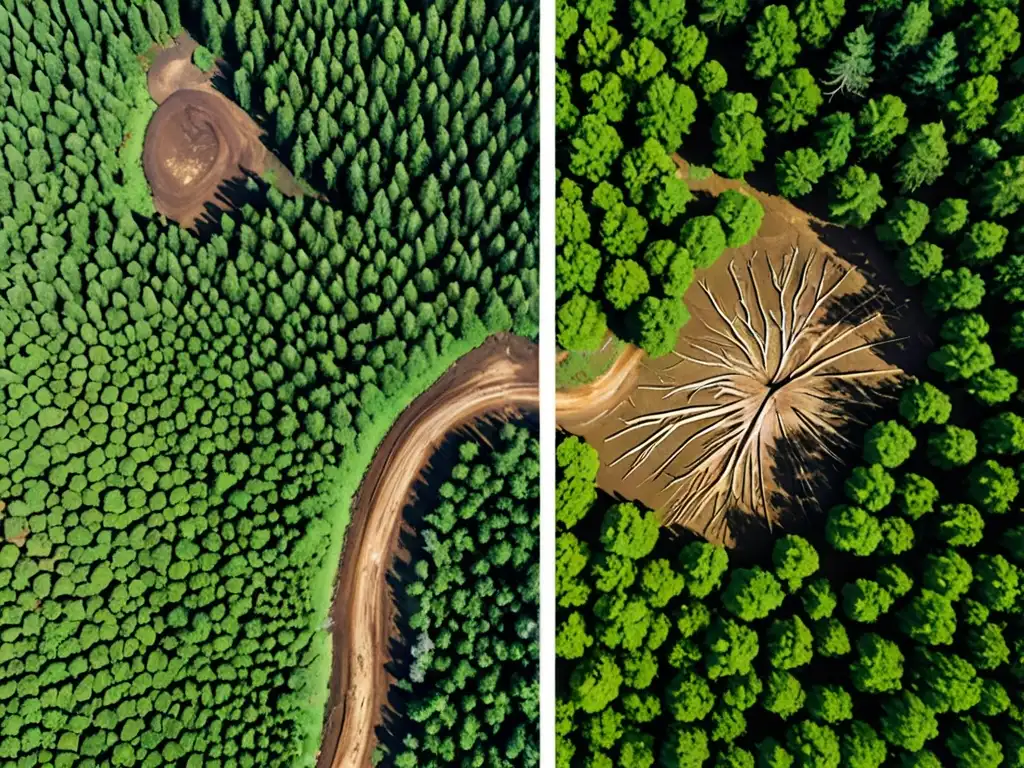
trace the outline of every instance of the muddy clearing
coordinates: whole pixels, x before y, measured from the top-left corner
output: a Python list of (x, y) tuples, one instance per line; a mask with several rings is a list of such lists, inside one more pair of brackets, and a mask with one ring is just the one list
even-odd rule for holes
[(734, 545), (738, 528), (786, 526), (835, 502), (842, 467), (860, 459), (858, 422), (871, 419), (871, 412), (890, 395), (902, 376), (922, 369), (931, 341), (922, 333), (931, 325), (869, 233), (851, 233), (815, 219), (783, 199), (758, 192), (743, 184), (714, 176), (690, 183), (695, 192), (715, 195), (730, 187), (756, 196), (766, 209), (760, 234), (747, 246), (727, 251), (711, 268), (701, 271), (684, 298), (692, 316), (672, 354), (656, 360), (641, 359), (632, 385), (624, 387), (622, 377), (609, 376), (586, 393), (597, 405), (584, 409), (575, 392), (559, 405), (559, 424), (599, 448), (602, 462), (598, 483), (606, 492), (659, 509), (665, 524), (684, 526), (714, 541)]
[(181, 35), (171, 46), (157, 50), (147, 76), (147, 84), (151, 96), (159, 105), (147, 128), (143, 151), (143, 165), (157, 211), (189, 229), (201, 220), (213, 218), (217, 211), (229, 208), (232, 204), (227, 188), (233, 183), (244, 183), (248, 175), (273, 176), (276, 185), (285, 195), (298, 196), (303, 191), (288, 169), (262, 142), (263, 131), (247, 113), (215, 88), (213, 83), (219, 67), (206, 74), (191, 62), (198, 43), (187, 35)]

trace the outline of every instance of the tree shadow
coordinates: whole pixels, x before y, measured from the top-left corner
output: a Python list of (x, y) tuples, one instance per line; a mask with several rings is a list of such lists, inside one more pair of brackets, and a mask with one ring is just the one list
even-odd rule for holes
[(226, 180), (218, 186), (213, 201), (205, 202), (204, 213), (195, 220), (190, 230), (201, 242), (208, 242), (211, 237), (223, 233), (222, 217), (225, 213), (237, 221), (240, 216), (239, 211), (248, 204), (256, 208), (266, 207), (267, 202), (266, 197), (270, 186), (256, 174), (243, 168), (243, 175)]
[[(884, 251), (873, 232), (812, 220), (810, 226), (822, 243), (855, 267), (864, 278), (877, 300), (876, 308), (885, 312), (888, 325), (896, 336), (906, 338), (906, 344), (886, 346), (887, 359), (915, 376), (925, 369), (928, 355), (935, 345), (936, 320), (923, 309), (925, 292), (922, 286), (908, 287), (900, 278), (895, 265), (896, 254)], [(850, 301), (865, 298), (860, 291), (849, 299), (842, 297), (831, 306), (827, 320), (833, 321), (851, 308)], [(892, 350), (898, 350), (902, 353), (896, 356)]]

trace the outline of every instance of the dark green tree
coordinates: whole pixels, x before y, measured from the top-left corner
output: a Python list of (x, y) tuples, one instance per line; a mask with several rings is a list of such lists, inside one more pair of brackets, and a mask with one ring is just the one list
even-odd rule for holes
[(721, 255), (726, 246), (726, 235), (720, 219), (716, 216), (697, 216), (687, 220), (680, 233), (680, 244), (689, 254), (694, 266), (698, 269), (703, 269), (712, 265)]
[(786, 198), (796, 198), (810, 193), (825, 172), (825, 165), (823, 159), (811, 148), (800, 148), (796, 150), (788, 150), (782, 154), (775, 166), (777, 185), (780, 193)]
[(826, 528), (826, 537), (829, 543), (834, 549), (864, 557), (873, 553), (881, 541), (882, 535), (878, 520), (860, 507), (845, 505), (841, 505), (832, 508), (828, 514)]
[(896, 139), (905, 134), (909, 125), (909, 120), (906, 116), (906, 104), (898, 97), (887, 93), (879, 99), (870, 99), (858, 115), (857, 121), (859, 145), (866, 157), (884, 157), (894, 149)]
[(718, 197), (714, 211), (715, 215), (721, 223), (725, 236), (725, 245), (730, 248), (737, 248), (743, 246), (755, 237), (764, 215), (764, 208), (756, 198), (735, 190), (725, 190)]
[(890, 31), (886, 51), (887, 56), (891, 64), (906, 53), (917, 49), (927, 40), (932, 22), (932, 15), (929, 0), (910, 0), (903, 9), (903, 15)]
[(986, 514), (1001, 514), (1006, 513), (1017, 496), (1019, 491), (1018, 481), (1012, 469), (1003, 466), (993, 460), (989, 459), (973, 466), (967, 478), (967, 497)]
[(928, 741), (937, 737), (939, 730), (934, 711), (928, 708), (920, 698), (910, 691), (905, 690), (890, 696), (882, 703), (881, 733), (885, 740), (894, 746), (913, 752), (920, 751)]
[(879, 464), (871, 464), (867, 466), (855, 467), (846, 481), (844, 488), (847, 498), (869, 512), (876, 512), (885, 508), (890, 502), (895, 486), (895, 479)]
[(998, 162), (985, 173), (979, 192), (979, 197), (990, 215), (1001, 218), (1015, 214), (1024, 204), (1024, 154)]
[(639, 102), (637, 107), (640, 116), (638, 122), (642, 135), (657, 141), (669, 152), (675, 151), (682, 145), (684, 136), (689, 132), (697, 106), (696, 96), (690, 87), (678, 82), (668, 75), (663, 74), (655, 78), (648, 88), (644, 99)]
[(731, 93), (724, 91), (717, 95), (715, 101), (716, 113), (711, 126), (712, 139), (715, 145), (715, 169), (732, 178), (741, 178), (764, 159), (763, 151), (765, 135), (761, 120), (756, 114), (757, 100), (749, 93)]
[(841, 745), (843, 764), (852, 768), (879, 768), (886, 762), (887, 750), (885, 743), (870, 725), (863, 721), (856, 720), (851, 723), (849, 728), (841, 737)]
[(732, 572), (722, 596), (724, 606), (731, 613), (744, 621), (752, 621), (764, 618), (781, 605), (785, 594), (778, 581), (771, 573), (760, 568), (739, 568)]
[(981, 423), (980, 433), (982, 450), (987, 453), (1002, 455), (1015, 455), (1024, 451), (1024, 418), (1011, 411), (1007, 411), (987, 419)]
[(946, 596), (924, 588), (911, 599), (909, 603), (900, 611), (898, 616), (900, 629), (918, 643), (930, 645), (947, 645), (951, 643), (956, 629), (956, 616), (952, 603)]
[(998, 72), (1007, 58), (1017, 51), (1020, 45), (1019, 18), (1007, 7), (990, 7), (982, 10), (973, 16), (967, 26), (967, 31), (970, 43), (967, 48), (969, 52), (966, 62), (967, 69), (974, 74), (992, 74)]
[(830, 216), (838, 222), (856, 227), (866, 227), (876, 211), (885, 206), (885, 200), (881, 197), (882, 187), (881, 181), (876, 173), (869, 174), (859, 166), (850, 166), (842, 175), (835, 175), (829, 208)]
[(940, 520), (937, 532), (939, 538), (952, 546), (961, 546), (972, 547), (978, 544), (982, 539), (984, 527), (984, 521), (979, 511), (970, 504), (949, 504), (940, 506), (939, 511)]
[(927, 281), (927, 291), (925, 299), (925, 306), (931, 313), (947, 312), (954, 310), (971, 310), (977, 308), (985, 295), (985, 283), (981, 276), (974, 273), (966, 267), (958, 267), (954, 269), (944, 269)]
[(840, 741), (835, 731), (827, 726), (820, 725), (810, 720), (803, 720), (789, 727), (786, 733), (786, 746), (795, 759), (793, 768), (839, 768), (841, 760)]
[(923, 186), (931, 185), (937, 181), (945, 171), (949, 162), (949, 157), (943, 122), (924, 124), (910, 132), (899, 153), (900, 159), (896, 171), (895, 178), (901, 185), (901, 191), (905, 193), (912, 192)]
[(827, 171), (836, 172), (846, 164), (856, 131), (856, 125), (852, 116), (845, 112), (835, 112), (827, 115), (820, 120), (821, 129), (815, 135), (819, 154), (823, 161)]
[(559, 307), (557, 314), (558, 340), (559, 345), (568, 350), (596, 350), (603, 341), (607, 328), (605, 315), (596, 301), (582, 294), (576, 293)]
[(953, 126), (953, 133), (951, 137), (954, 143), (962, 144), (967, 142), (971, 134), (984, 127), (995, 112), (995, 107), (998, 97), (998, 81), (991, 75), (982, 75), (960, 84), (953, 92), (945, 107)]
[(939, 496), (938, 490), (930, 479), (914, 473), (907, 473), (902, 477), (897, 486), (898, 505), (901, 513), (914, 520), (932, 511)]
[(881, 693), (900, 690), (904, 667), (904, 657), (897, 644), (874, 633), (868, 633), (861, 636), (857, 642), (858, 659), (850, 665), (851, 681), (857, 690), (866, 693)]
[(923, 281), (939, 273), (942, 269), (944, 258), (941, 248), (933, 244), (919, 239), (913, 246), (902, 250), (897, 258), (896, 266), (901, 280), (909, 286), (918, 285)]
[(949, 470), (967, 464), (974, 459), (977, 452), (977, 440), (975, 435), (971, 430), (952, 425), (946, 425), (929, 436), (927, 448), (929, 460), (941, 469)]
[(805, 41), (814, 48), (820, 48), (827, 42), (841, 22), (845, 11), (845, 2), (841, 0), (799, 0), (796, 8), (795, 17), (801, 33)]
[(684, 304), (675, 298), (661, 298), (648, 295), (637, 304), (631, 323), (639, 344), (648, 355), (655, 358), (668, 354), (675, 346), (681, 329), (690, 318)]
[(957, 768), (995, 768), (1003, 764), (1004, 756), (1003, 747), (993, 736), (989, 726), (985, 722), (968, 717), (960, 721), (959, 725), (955, 727), (946, 739), (946, 744), (954, 759)]
[(949, 236), (961, 230), (968, 220), (968, 204), (966, 200), (958, 198), (946, 198), (933, 210), (932, 223), (934, 231), (941, 236)]
[(930, 220), (929, 210), (925, 204), (915, 200), (904, 198), (898, 198), (886, 209), (884, 222), (876, 228), (879, 239), (884, 243), (911, 246), (921, 237), (927, 227)]
[(617, 259), (605, 276), (603, 283), (604, 294), (612, 305), (619, 310), (624, 310), (648, 292), (650, 286), (648, 277), (642, 266), (632, 259)]
[(953, 32), (948, 32), (933, 40), (924, 56), (915, 65), (907, 80), (907, 89), (916, 96), (928, 96), (939, 100), (954, 80), (958, 67), (957, 59), (958, 53), (956, 38)]
[(805, 579), (811, 576), (818, 570), (819, 564), (818, 554), (811, 543), (801, 536), (793, 535), (787, 535), (778, 539), (774, 545), (772, 558), (776, 576), (787, 586), (790, 592), (798, 590)]

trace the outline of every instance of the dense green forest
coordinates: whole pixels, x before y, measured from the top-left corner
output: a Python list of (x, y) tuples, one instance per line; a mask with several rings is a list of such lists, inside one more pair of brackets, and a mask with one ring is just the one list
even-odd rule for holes
[[(876, 485), (867, 496), (856, 469), (845, 487), (850, 501), (829, 511), (824, 533), (814, 542), (795, 534), (776, 537), (769, 559), (756, 563), (739, 563), (728, 551), (687, 535), (671, 536), (660, 529), (656, 515), (627, 502), (616, 503), (593, 488), (599, 460), (595, 449), (572, 436), (558, 446), (557, 543), (558, 766), (773, 768), (939, 768), (987, 768), (1024, 766), (1024, 629), (1021, 618), (1024, 527), (1007, 512), (1018, 485), (1013, 473), (988, 458), (970, 472), (968, 483), (943, 484), (940, 451), (932, 449), (918, 471), (891, 472), (911, 453), (909, 445), (891, 440), (897, 429), (887, 422), (869, 433), (864, 458), (883, 457)], [(1009, 443), (1004, 420), (997, 416), (983, 425), (982, 451), (998, 456)]]
[[(675, 151), (697, 166), (690, 175), (706, 173), (705, 165), (726, 177), (747, 179), (764, 191), (778, 193), (844, 226), (875, 227), (908, 285), (920, 285), (928, 306), (936, 312), (988, 308), (1007, 316), (1006, 304), (1024, 299), (1020, 285), (1024, 189), (1024, 60), (1020, 53), (1020, 5), (1004, 0), (811, 0), (763, 5), (745, 0), (701, 0), (686, 5), (658, 0), (558, 0), (556, 53), (559, 190), (557, 217), (558, 329), (560, 346), (572, 350), (595, 349), (609, 326), (656, 357), (671, 349), (687, 314), (679, 301), (696, 270), (711, 265), (724, 248), (742, 246), (757, 230), (763, 212), (755, 199), (736, 193), (720, 196), (713, 208), (694, 199), (670, 158)], [(971, 341), (959, 338), (955, 350), (967, 352)]]
[(539, 765), (538, 661), (539, 559), (539, 445), (528, 428), (505, 424), (491, 445), (469, 440), (459, 446), (458, 461), (438, 489), (438, 498), (417, 528), (417, 536), (423, 543), (422, 557), (413, 559), (414, 578), (399, 591), (399, 600), (412, 597), (415, 607), (408, 620), (411, 661), (398, 684), (401, 716), (390, 728), (404, 741), (390, 761), (386, 749), (378, 749), (376, 762), (403, 768), (439, 768), (443, 766), (474, 765), (508, 768)]
[[(527, 3), (310, 0), (179, 6), (177, 0), (0, 0), (0, 393), (0, 764), (71, 766), (309, 766), (318, 750), (330, 667), (330, 637), (324, 629), (351, 497), (384, 433), (401, 410), (459, 356), (496, 330), (536, 334), (537, 8)], [(231, 68), (235, 98), (268, 127), (268, 143), (322, 195), (292, 201), (250, 179), (248, 204), (227, 213), (201, 238), (155, 216), (139, 157), (146, 123), (155, 107), (146, 94), (145, 55), (184, 27)]]
[[(658, 531), (656, 514), (606, 499), (593, 490), (597, 453), (572, 438), (559, 447), (558, 542), (559, 765), (568, 766), (722, 766), (772, 768), (1024, 766), (1024, 626), (1020, 620), (1024, 530), (1018, 522), (1024, 425), (1018, 388), (1024, 336), (1024, 74), (1018, 3), (989, 0), (815, 0), (763, 5), (737, 0), (702, 0), (691, 4), (562, 0), (558, 18), (560, 165), (560, 329), (562, 345), (599, 338), (605, 325), (657, 298), (660, 253), (683, 249), (697, 268), (720, 235), (692, 238), (692, 222), (677, 218), (668, 246), (651, 241), (652, 192), (640, 186), (632, 211), (609, 221), (605, 201), (631, 192), (641, 150), (665, 168), (669, 151), (777, 193), (844, 226), (870, 229), (935, 324), (927, 371), (904, 388), (890, 412), (864, 434), (862, 455), (852, 449), (844, 502), (809, 522), (806, 536), (776, 535), (770, 557), (748, 563), (710, 544)], [(648, 263), (629, 268), (648, 297), (616, 307), (616, 246), (624, 241)], [(631, 326), (652, 355), (672, 346), (649, 347), (642, 322)]]

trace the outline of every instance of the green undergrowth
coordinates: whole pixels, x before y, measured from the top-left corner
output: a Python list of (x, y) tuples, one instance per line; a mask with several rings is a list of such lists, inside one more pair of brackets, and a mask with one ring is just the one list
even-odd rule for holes
[(118, 153), (118, 163), (122, 176), (122, 184), (121, 199), (137, 214), (147, 217), (154, 216), (156, 212), (143, 165), (143, 147), (147, 127), (158, 106), (148, 93), (143, 75), (141, 87), (137, 86), (135, 94), (135, 103), (124, 126), (124, 142)]
[(625, 348), (625, 342), (617, 338), (612, 337), (594, 351), (570, 350), (565, 359), (560, 362), (556, 369), (556, 389), (566, 389), (583, 385), (595, 380), (608, 371), (613, 365)]

